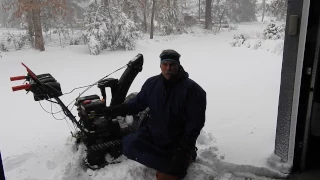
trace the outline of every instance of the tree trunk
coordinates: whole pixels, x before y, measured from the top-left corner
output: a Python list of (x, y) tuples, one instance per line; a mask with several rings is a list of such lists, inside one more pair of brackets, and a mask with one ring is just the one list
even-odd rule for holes
[(262, 6), (263, 6), (262, 20), (261, 20), (263, 23), (265, 14), (266, 4), (266, 0), (263, 0)]
[[(35, 49), (37, 49), (41, 51), (43, 51), (45, 50), (44, 46), (44, 42), (43, 38), (41, 22), (40, 15), (40, 7), (36, 7), (32, 9), (33, 21), (35, 36)], [(39, 0), (33, 0), (34, 5), (35, 4), (39, 4)]]
[(144, 17), (144, 31), (147, 32), (148, 31), (147, 26), (147, 14), (146, 16), (147, 10), (147, 0), (145, 2), (145, 3), (143, 15)]
[(223, 11), (220, 16), (219, 19), (219, 30), (220, 32), (222, 20), (224, 16), (226, 9), (226, 7), (224, 7)]
[(205, 19), (205, 29), (212, 30), (212, 17), (211, 13), (212, 5), (212, 0), (206, 0), (206, 4)]
[(199, 22), (201, 18), (201, 0), (199, 0)]
[(35, 48), (34, 39), (34, 32), (33, 19), (32, 21), (33, 17), (32, 12), (31, 10), (27, 12), (27, 17), (28, 29), (28, 33), (30, 37), (31, 46), (34, 48)]
[[(35, 48), (34, 39), (34, 30), (33, 19), (33, 15), (32, 10), (28, 10), (26, 15), (28, 27), (28, 33), (30, 37), (30, 41), (32, 48)], [(33, 3), (32, 1), (34, 0), (29, 0), (26, 2), (31, 4)], [(20, 0), (19, 2), (21, 2)]]
[(130, 14), (129, 13), (129, 2), (126, 0), (124, 0), (122, 10), (126, 15), (128, 15), (129, 18), (131, 18)]
[(151, 24), (150, 35), (150, 39), (153, 39), (154, 27), (154, 21), (155, 7), (155, 0), (153, 0), (152, 9)]
[(109, 0), (104, 0), (104, 5), (108, 7), (109, 5)]
[(177, 0), (173, 0), (173, 7), (174, 9), (178, 9), (177, 2)]

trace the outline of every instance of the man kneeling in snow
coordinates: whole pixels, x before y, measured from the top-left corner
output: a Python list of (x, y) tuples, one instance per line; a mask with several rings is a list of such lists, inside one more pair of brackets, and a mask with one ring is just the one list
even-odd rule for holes
[(144, 110), (149, 106), (151, 118), (137, 131), (127, 136), (123, 140), (123, 154), (129, 158), (142, 164), (158, 171), (156, 176), (158, 180), (172, 180), (184, 178), (187, 173), (187, 169), (197, 156), (196, 151), (195, 143), (205, 122), (206, 100), (206, 93), (197, 83), (190, 79), (188, 74), (180, 64), (180, 54), (173, 50), (164, 50), (160, 55), (161, 62), (160, 66), (162, 74), (150, 78), (145, 82), (137, 96), (127, 103), (107, 108), (106, 113), (109, 115), (128, 115), (137, 113)]

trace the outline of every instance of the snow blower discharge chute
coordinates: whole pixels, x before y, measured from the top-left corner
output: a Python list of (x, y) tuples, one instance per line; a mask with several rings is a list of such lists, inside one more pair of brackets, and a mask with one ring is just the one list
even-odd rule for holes
[[(128, 134), (137, 130), (141, 124), (145, 123), (149, 117), (149, 108), (133, 116), (132, 124), (130, 124), (125, 121), (125, 117), (120, 117), (113, 119), (103, 112), (107, 106), (106, 103), (106, 88), (110, 88), (112, 96), (110, 102), (110, 106), (117, 105), (126, 102), (135, 96), (137, 93), (132, 93), (127, 96), (127, 93), (133, 81), (138, 73), (142, 71), (143, 61), (143, 54), (138, 54), (124, 66), (109, 74), (92, 85), (86, 86), (87, 88), (73, 101), (67, 106), (63, 103), (59, 97), (63, 95), (60, 84), (50, 73), (37, 75), (24, 64), (21, 64), (27, 69), (27, 76), (10, 77), (10, 81), (25, 80), (26, 84), (19, 86), (12, 87), (13, 91), (25, 90), (33, 93), (34, 99), (36, 101), (41, 101), (45, 100), (60, 105), (61, 109), (65, 116), (69, 118), (76, 128), (72, 134), (76, 139), (77, 144), (83, 143), (86, 148), (86, 155), (84, 159), (85, 164), (91, 169), (98, 169), (112, 163), (116, 163), (121, 161), (113, 161), (122, 155), (122, 138)], [(92, 95), (82, 96), (86, 91), (95, 85), (101, 90), (101, 97), (98, 95)], [(107, 77), (116, 72), (125, 68), (126, 68), (120, 79), (108, 78)], [(78, 118), (71, 113), (73, 106), (77, 108)], [(74, 102), (74, 103), (70, 111), (69, 106)], [(112, 158), (104, 158), (109, 154)], [(79, 88), (75, 88), (70, 93), (74, 90)]]

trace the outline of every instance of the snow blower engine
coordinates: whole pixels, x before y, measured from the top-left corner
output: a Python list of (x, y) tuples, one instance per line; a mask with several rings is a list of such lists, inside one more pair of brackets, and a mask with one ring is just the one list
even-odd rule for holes
[[(110, 88), (112, 96), (110, 103), (110, 106), (117, 105), (126, 102), (135, 96), (135, 92), (126, 97), (128, 91), (137, 74), (142, 71), (143, 62), (143, 58), (142, 54), (137, 54), (129, 63), (91, 85), (84, 91), (73, 101), (77, 109), (79, 120), (70, 111), (68, 107), (71, 103), (67, 106), (58, 98), (63, 95), (60, 84), (50, 73), (37, 75), (33, 72), (24, 64), (22, 64), (27, 70), (27, 76), (19, 76), (10, 78), (11, 81), (22, 80), (26, 80), (26, 84), (19, 86), (12, 87), (12, 91), (25, 90), (28, 92), (32, 92), (35, 101), (41, 101), (46, 100), (58, 104), (61, 108), (64, 115), (70, 119), (77, 129), (72, 135), (76, 138), (78, 144), (83, 143), (86, 148), (86, 154), (84, 161), (87, 166), (92, 169), (98, 169), (112, 163), (116, 163), (121, 161), (113, 161), (122, 155), (122, 138), (128, 134), (138, 129), (149, 117), (148, 109), (133, 116), (133, 120), (132, 124), (127, 123), (124, 117), (120, 117), (113, 119), (103, 112), (106, 107), (106, 88)], [(101, 97), (97, 95), (80, 96), (95, 84), (101, 90)], [(106, 77), (124, 68), (126, 68), (120, 79), (108, 78)]]

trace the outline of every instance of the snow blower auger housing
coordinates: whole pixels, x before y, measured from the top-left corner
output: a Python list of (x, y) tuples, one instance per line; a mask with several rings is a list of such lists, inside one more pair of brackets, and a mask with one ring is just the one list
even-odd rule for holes
[[(128, 91), (137, 74), (142, 71), (143, 62), (143, 58), (142, 54), (137, 54), (128, 64), (117, 70), (115, 72), (126, 67), (120, 79), (106, 78), (113, 73), (111, 73), (90, 86), (75, 99), (75, 105), (77, 109), (79, 120), (71, 113), (71, 110), (58, 98), (63, 95), (60, 84), (50, 73), (37, 75), (33, 72), (24, 64), (22, 64), (27, 70), (27, 76), (19, 76), (10, 78), (11, 81), (22, 80), (26, 80), (26, 84), (19, 86), (12, 87), (12, 91), (25, 90), (28, 92), (32, 92), (35, 101), (41, 101), (45, 100), (59, 104), (63, 112), (77, 128), (77, 132), (71, 134), (76, 138), (77, 143), (83, 143), (86, 148), (86, 156), (84, 159), (85, 164), (92, 169), (98, 169), (110, 163), (116, 163), (116, 161), (109, 161), (106, 159), (106, 155), (110, 155), (113, 160), (122, 155), (122, 138), (128, 134), (136, 130), (149, 118), (148, 108), (145, 110), (133, 116), (133, 120), (132, 124), (126, 123), (125, 118), (118, 117), (117, 119), (113, 119), (103, 112), (106, 107), (106, 88), (110, 88), (112, 97), (110, 102), (110, 106), (117, 105), (127, 101), (131, 98), (135, 96), (135, 92), (126, 97)], [(95, 95), (80, 96), (93, 85), (97, 85), (101, 92), (101, 96), (94, 94)]]

